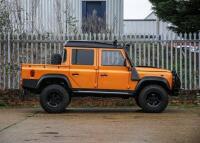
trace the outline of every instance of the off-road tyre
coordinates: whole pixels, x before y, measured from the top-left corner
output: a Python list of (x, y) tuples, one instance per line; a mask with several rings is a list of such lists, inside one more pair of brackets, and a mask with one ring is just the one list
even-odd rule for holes
[(43, 89), (40, 95), (40, 104), (41, 106), (46, 112), (51, 113), (60, 113), (64, 112), (66, 108), (70, 103), (71, 99), (69, 94), (65, 88), (60, 85), (50, 85)]
[(60, 65), (62, 62), (62, 56), (59, 54), (53, 54), (51, 57), (51, 64), (56, 65)]
[(138, 97), (139, 104), (144, 112), (149, 113), (159, 113), (163, 112), (166, 108), (168, 104), (169, 99), (167, 91), (161, 86), (157, 85), (150, 85), (145, 87), (140, 91), (139, 98)]

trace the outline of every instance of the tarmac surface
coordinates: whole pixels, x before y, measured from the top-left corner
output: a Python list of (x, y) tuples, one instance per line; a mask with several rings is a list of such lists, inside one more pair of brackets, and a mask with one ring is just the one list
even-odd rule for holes
[(170, 108), (163, 113), (159, 114), (150, 114), (142, 113), (138, 108), (118, 108), (114, 109), (106, 108), (79, 108), (81, 109), (75, 108), (67, 109), (65, 113), (61, 114), (47, 114), (42, 109), (34, 108), (29, 108), (25, 109), (0, 109), (0, 143), (200, 143), (200, 108), (188, 108), (190, 109)]

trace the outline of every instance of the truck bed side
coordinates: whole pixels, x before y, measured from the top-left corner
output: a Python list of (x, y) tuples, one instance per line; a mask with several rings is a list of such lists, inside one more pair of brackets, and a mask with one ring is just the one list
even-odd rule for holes
[(39, 64), (22, 64), (21, 69), (21, 78), (22, 80), (27, 79), (37, 80), (41, 78), (43, 76), (47, 74), (62, 74), (68, 76), (69, 72), (69, 66), (63, 65), (55, 65)]

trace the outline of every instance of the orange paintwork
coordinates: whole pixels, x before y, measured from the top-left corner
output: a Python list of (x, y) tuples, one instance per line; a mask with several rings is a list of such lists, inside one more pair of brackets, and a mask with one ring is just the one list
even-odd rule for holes
[[(101, 89), (124, 90), (135, 90), (136, 87), (138, 83), (138, 81), (133, 81), (131, 80), (131, 76), (130, 65), (124, 66), (101, 66), (101, 53), (102, 49), (97, 48), (93, 48), (94, 52), (94, 65), (90, 66), (71, 65), (72, 61), (71, 63), (72, 56), (71, 58), (73, 48), (68, 47), (64, 49), (67, 50), (67, 58), (66, 62), (61, 65), (55, 65), (33, 64), (22, 64), (22, 68), (21, 75), (22, 79), (36, 79), (38, 80), (43, 76), (47, 74), (62, 74), (66, 76), (67, 76), (71, 83), (72, 87), (72, 88), (77, 89), (75, 88), (84, 89)], [(172, 73), (168, 70), (161, 69), (157, 68), (137, 67), (136, 68), (136, 69), (139, 74), (140, 79), (141, 79), (146, 76), (154, 76), (161, 77), (165, 78), (168, 82), (171, 88), (172, 88)], [(120, 50), (125, 59), (126, 57), (123, 49), (108, 49), (111, 50)], [(31, 71), (35, 71), (35, 75), (31, 78)], [(106, 76), (101, 76), (103, 75), (108, 75)], [(80, 48), (75, 48), (78, 49), (82, 49)], [(107, 49), (103, 49), (104, 50), (109, 50)]]
[[(130, 85), (131, 83), (132, 85), (133, 90), (137, 84), (137, 82), (132, 82), (131, 79), (131, 72), (130, 72), (128, 67), (124, 66), (101, 66), (102, 56), (99, 56), (99, 60), (98, 81), (98, 88), (100, 89), (123, 90), (131, 90)], [(102, 55), (102, 50), (117, 51), (115, 50), (121, 51), (121, 52), (125, 59), (125, 56), (124, 51), (121, 49), (99, 49), (99, 54)], [(100, 76), (104, 74), (108, 75), (106, 77), (102, 76)]]
[[(81, 88), (90, 89), (97, 88), (97, 68), (98, 70), (97, 60), (96, 61), (95, 59), (97, 59), (97, 53), (97, 49), (94, 49), (94, 60), (94, 65), (91, 66), (87, 65), (88, 66), (82, 65), (74, 65), (70, 64), (70, 72), (68, 77), (71, 83), (73, 89), (74, 88)], [(68, 56), (70, 57), (70, 63), (72, 63), (71, 58), (72, 60), (71, 54), (72, 56), (72, 50), (73, 48), (70, 48), (68, 54), (69, 52)], [(82, 49), (80, 48), (75, 48), (76, 49)], [(77, 75), (72, 75), (74, 74), (79, 74)], [(85, 47), (84, 50), (87, 50)]]

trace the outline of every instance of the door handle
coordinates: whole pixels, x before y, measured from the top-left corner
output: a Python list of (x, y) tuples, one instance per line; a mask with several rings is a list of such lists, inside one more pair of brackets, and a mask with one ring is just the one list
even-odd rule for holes
[(101, 74), (100, 76), (105, 77), (109, 76), (106, 74)]
[(72, 76), (79, 76), (79, 73), (72, 73)]

